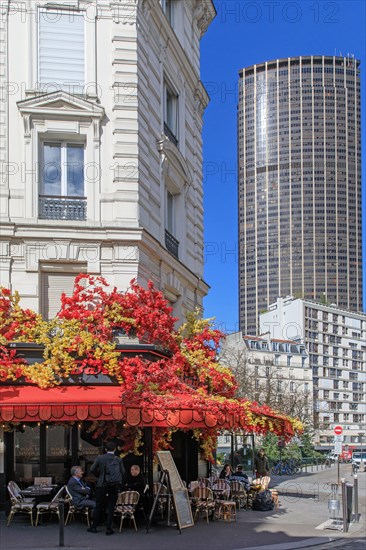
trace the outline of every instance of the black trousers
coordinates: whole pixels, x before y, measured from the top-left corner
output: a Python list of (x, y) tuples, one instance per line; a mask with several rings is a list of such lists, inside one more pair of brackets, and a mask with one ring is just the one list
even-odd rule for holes
[(103, 511), (106, 509), (107, 513), (106, 530), (112, 529), (113, 519), (115, 507), (118, 495), (118, 486), (117, 486), (101, 487), (96, 487), (95, 491), (96, 501), (96, 505), (93, 516), (93, 528), (97, 528), (100, 522), (101, 516)]

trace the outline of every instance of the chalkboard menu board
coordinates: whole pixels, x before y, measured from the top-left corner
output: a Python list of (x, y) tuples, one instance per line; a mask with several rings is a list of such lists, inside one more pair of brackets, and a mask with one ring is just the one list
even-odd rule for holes
[(167, 471), (169, 476), (169, 482), (178, 523), (179, 529), (193, 526), (194, 524), (188, 492), (181, 479), (170, 451), (158, 451), (157, 455), (159, 463), (163, 471)]

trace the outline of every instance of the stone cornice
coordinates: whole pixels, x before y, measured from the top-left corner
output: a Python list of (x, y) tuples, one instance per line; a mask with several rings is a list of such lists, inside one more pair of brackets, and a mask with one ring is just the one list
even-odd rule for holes
[(195, 0), (194, 12), (193, 13), (198, 27), (200, 31), (202, 37), (207, 30), (212, 21), (215, 17), (217, 13), (213, 3), (211, 0)]

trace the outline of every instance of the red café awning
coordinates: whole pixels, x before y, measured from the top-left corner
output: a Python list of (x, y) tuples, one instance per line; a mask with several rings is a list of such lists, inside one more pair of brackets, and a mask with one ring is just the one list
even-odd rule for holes
[(151, 426), (187, 428), (222, 427), (229, 428), (234, 426), (236, 420), (232, 417), (218, 420), (216, 416), (209, 413), (199, 412), (181, 405), (163, 411), (151, 409), (143, 409), (135, 406), (129, 407), (126, 403), (122, 404), (122, 394), (120, 386), (93, 386), (89, 385), (81, 386), (60, 386), (44, 389), (34, 386), (22, 386), (0, 386), (0, 421), (14, 423), (23, 422), (56, 422), (94, 420), (125, 420), (126, 424), (132, 426)]

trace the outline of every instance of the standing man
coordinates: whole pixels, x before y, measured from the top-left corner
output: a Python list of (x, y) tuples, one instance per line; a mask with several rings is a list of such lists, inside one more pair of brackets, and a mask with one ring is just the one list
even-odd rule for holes
[(256, 477), (258, 478), (262, 477), (270, 475), (269, 474), (269, 468), (268, 459), (265, 454), (263, 448), (259, 449), (259, 450), (258, 454), (255, 459), (255, 465)]
[(87, 529), (89, 532), (96, 533), (101, 518), (102, 510), (107, 510), (106, 536), (114, 534), (112, 528), (114, 512), (119, 490), (123, 480), (124, 472), (123, 460), (115, 455), (116, 445), (111, 441), (106, 444), (106, 454), (97, 456), (90, 470), (98, 479), (96, 485), (96, 505), (91, 528)]
[(96, 506), (96, 502), (90, 498), (91, 488), (81, 479), (83, 474), (83, 469), (79, 466), (73, 466), (71, 469), (71, 476), (67, 484), (67, 488), (70, 493), (72, 497), (72, 501), (76, 508), (79, 509), (86, 507), (92, 509), (92, 517)]

